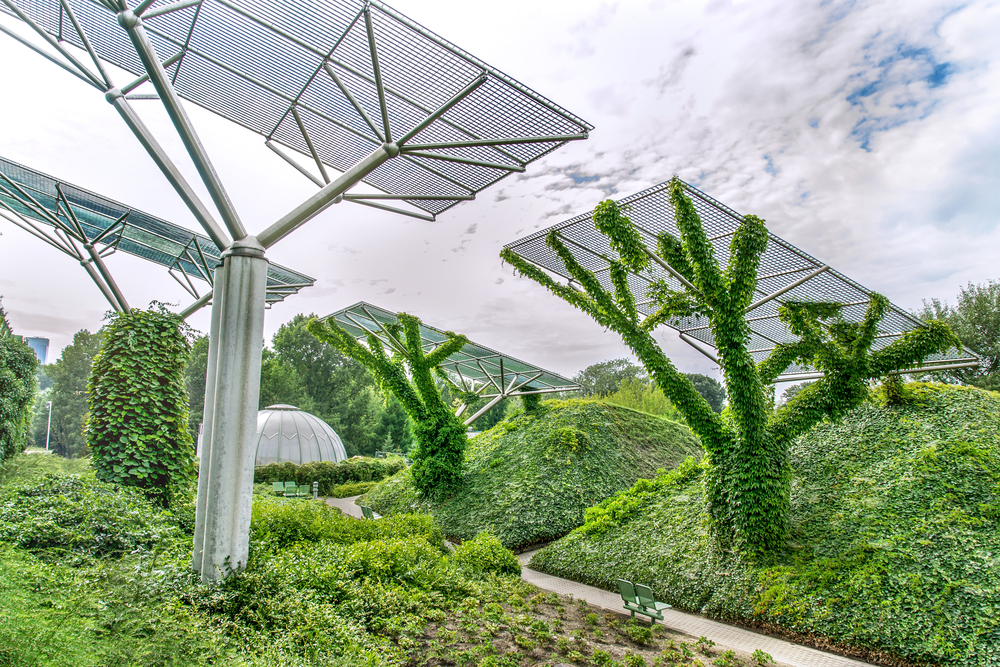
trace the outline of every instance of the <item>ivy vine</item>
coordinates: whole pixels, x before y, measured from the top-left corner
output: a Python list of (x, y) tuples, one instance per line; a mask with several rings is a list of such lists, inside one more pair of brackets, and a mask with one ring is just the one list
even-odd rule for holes
[(27, 445), (32, 413), (32, 406), (36, 393), (36, 379), (35, 372), (39, 362), (32, 349), (18, 337), (0, 331), (0, 462), (5, 460), (24, 450)]
[[(855, 324), (841, 318), (841, 304), (787, 302), (778, 309), (781, 319), (800, 340), (779, 346), (758, 365), (749, 352), (750, 329), (744, 314), (754, 297), (760, 261), (769, 240), (763, 219), (745, 215), (734, 234), (727, 266), (721, 268), (696, 210), (680, 179), (670, 182), (669, 193), (680, 237), (660, 234), (655, 255), (689, 283), (683, 291), (673, 290), (664, 280), (652, 285), (646, 295), (657, 309), (645, 319), (639, 313), (626, 274), (643, 269), (649, 256), (633, 224), (615, 201), (603, 201), (594, 212), (595, 227), (606, 236), (619, 258), (608, 258), (612, 290), (605, 289), (592, 272), (581, 266), (555, 231), (549, 234), (545, 243), (557, 253), (573, 280), (583, 287), (583, 293), (561, 284), (507, 248), (500, 256), (522, 274), (590, 315), (597, 323), (618, 333), (701, 439), (710, 463), (706, 479), (713, 533), (723, 546), (740, 548), (753, 559), (768, 560), (785, 546), (790, 489), (788, 447), (792, 440), (826, 417), (836, 418), (865, 399), (869, 381), (922, 361), (927, 355), (959, 345), (959, 341), (943, 323), (933, 322), (874, 352), (871, 348), (889, 301), (873, 293), (863, 321)], [(729, 394), (729, 408), (718, 416), (686, 377), (676, 369), (651, 335), (655, 326), (697, 313), (708, 317)], [(773, 412), (773, 380), (796, 361), (826, 373), (780, 409)]]
[(378, 336), (368, 333), (365, 346), (333, 319), (322, 320), (312, 319), (307, 324), (307, 330), (322, 341), (332, 345), (342, 353), (367, 367), (373, 374), (381, 389), (392, 394), (398, 399), (413, 421), (416, 446), (410, 453), (412, 460), (411, 473), (416, 488), (427, 497), (443, 498), (452, 494), (461, 486), (464, 451), (467, 440), (465, 427), (446, 405), (434, 379), (434, 372), (440, 373), (438, 365), (469, 342), (466, 336), (445, 331), (445, 339), (432, 351), (426, 353), (419, 328), (420, 319), (400, 312), (396, 323), (386, 326), (390, 345), (389, 352)]
[(92, 465), (98, 478), (103, 481), (142, 488), (150, 497), (165, 505), (169, 504), (177, 488), (190, 482), (195, 474), (195, 453), (188, 427), (188, 398), (184, 382), (184, 372), (191, 349), (180, 318), (161, 307), (157, 310), (137, 310), (112, 314), (105, 329), (101, 350), (93, 361), (92, 373), (87, 387), (89, 412), (86, 430), (87, 442), (93, 453)]

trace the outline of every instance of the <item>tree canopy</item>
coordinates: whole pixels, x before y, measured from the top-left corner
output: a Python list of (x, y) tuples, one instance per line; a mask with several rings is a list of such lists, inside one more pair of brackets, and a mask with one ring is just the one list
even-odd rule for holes
[(935, 299), (923, 302), (923, 309), (919, 314), (924, 321), (939, 320), (947, 323), (965, 346), (979, 355), (982, 363), (977, 369), (961, 369), (945, 372), (952, 380), (995, 391), (1000, 390), (1000, 281), (991, 280), (979, 286), (969, 283), (967, 287), (960, 289), (956, 306)]
[(624, 380), (640, 380), (645, 381), (647, 377), (646, 370), (641, 366), (635, 364), (625, 358), (619, 358), (592, 364), (578, 373), (572, 380), (581, 386), (580, 392), (584, 396), (593, 396), (600, 397), (607, 396), (616, 392)]
[[(723, 546), (736, 546), (753, 558), (769, 559), (784, 547), (790, 491), (789, 442), (825, 417), (838, 417), (865, 398), (868, 381), (917, 362), (933, 352), (947, 350), (959, 342), (945, 324), (937, 322), (908, 333), (879, 351), (870, 351), (889, 304), (883, 296), (872, 294), (865, 317), (858, 323), (842, 319), (838, 303), (785, 301), (778, 309), (781, 320), (799, 340), (777, 346), (763, 362), (756, 364), (747, 346), (751, 333), (744, 314), (755, 297), (758, 268), (769, 238), (762, 219), (745, 215), (732, 237), (727, 266), (718, 265), (713, 247), (682, 182), (675, 178), (668, 189), (680, 237), (660, 233), (655, 254), (647, 249), (637, 229), (614, 200), (601, 202), (592, 214), (597, 231), (606, 236), (617, 257), (607, 257), (611, 290), (580, 264), (555, 230), (546, 239), (582, 292), (557, 281), (507, 248), (500, 255), (520, 272), (591, 316), (599, 324), (617, 332), (701, 439), (711, 465), (706, 486), (713, 533)], [(656, 326), (696, 313), (707, 316), (729, 393), (729, 409), (719, 416), (686, 376), (679, 372), (651, 335)], [(681, 275), (690, 286), (676, 291), (664, 280), (653, 283), (645, 296), (657, 309), (645, 319), (639, 314), (627, 274), (647, 269), (652, 255)], [(826, 374), (777, 411), (771, 409), (771, 383), (794, 362), (809, 365)]]
[[(94, 333), (82, 329), (74, 335), (72, 344), (63, 349), (60, 358), (53, 363), (46, 366), (47, 373), (52, 379), (51, 395), (48, 400), (52, 400), (52, 416), (50, 434), (50, 448), (54, 453), (67, 457), (78, 457), (87, 455), (86, 442), (83, 432), (88, 408), (86, 394), (87, 381), (90, 377), (93, 359), (100, 350), (102, 331)], [(44, 443), (44, 430), (36, 429), (36, 442)]]

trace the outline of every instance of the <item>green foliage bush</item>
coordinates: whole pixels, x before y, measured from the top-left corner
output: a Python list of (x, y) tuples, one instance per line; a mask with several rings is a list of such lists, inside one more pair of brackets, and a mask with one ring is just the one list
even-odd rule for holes
[(511, 551), (504, 547), (498, 538), (489, 531), (483, 531), (470, 540), (463, 541), (454, 551), (451, 557), (454, 562), (469, 567), (478, 572), (504, 574), (515, 576), (521, 576), (521, 565), (517, 558)]
[(255, 468), (254, 475), (254, 483), (265, 483), (293, 481), (301, 485), (310, 485), (314, 482), (319, 482), (319, 495), (339, 497), (335, 495), (335, 489), (343, 484), (379, 481), (396, 473), (405, 468), (405, 461), (400, 457), (395, 457), (382, 459), (355, 457), (339, 462), (322, 461), (299, 465), (290, 462), (269, 464)]
[(749, 623), (764, 622), (916, 662), (981, 667), (1000, 662), (1000, 608), (1000, 582), (996, 577), (1000, 540), (1000, 395), (971, 388), (914, 383), (904, 386), (902, 404), (884, 406), (879, 396), (854, 409), (842, 421), (821, 423), (790, 448), (792, 479), (789, 538), (773, 567), (756, 566), (740, 554), (720, 551), (709, 537), (704, 475), (685, 473), (668, 482), (665, 476), (636, 486), (592, 511), (585, 526), (536, 554), (530, 567), (612, 590), (618, 577), (651, 583), (658, 598), (679, 608)]
[(0, 335), (0, 463), (23, 451), (27, 447), (30, 431), (32, 412), (32, 404), (37, 387), (35, 373), (38, 364), (38, 360), (31, 348), (18, 338), (10, 335)]
[(330, 496), (336, 498), (344, 498), (362, 495), (379, 483), (376, 480), (371, 482), (357, 482), (339, 485), (333, 489)]
[(182, 533), (176, 520), (172, 515), (154, 507), (139, 490), (100, 482), (90, 473), (82, 476), (44, 474), (40, 479), (26, 484), (5, 486), (0, 494), (0, 541), (13, 544), (32, 552), (65, 560), (80, 557), (115, 557), (139, 549), (150, 550), (162, 542), (180, 538)]
[(88, 392), (90, 414), (87, 425), (87, 441), (93, 453), (92, 465), (98, 478), (103, 481), (140, 487), (166, 506), (177, 488), (189, 484), (194, 477), (194, 449), (188, 429), (188, 400), (184, 382), (184, 372), (191, 348), (182, 330), (183, 320), (162, 308), (157, 310), (114, 313), (106, 326), (100, 353), (95, 357)]
[(368, 503), (383, 516), (418, 511), (431, 513), (439, 521), (447, 535), (466, 540), (489, 528), (507, 548), (517, 549), (559, 537), (583, 523), (585, 509), (634, 484), (637, 479), (653, 476), (658, 468), (672, 468), (689, 456), (701, 457), (698, 442), (685, 425), (593, 400), (545, 401), (540, 415), (518, 413), (469, 441), (461, 491), (449, 499), (437, 501), (419, 497), (408, 469), (374, 487), (366, 496)]

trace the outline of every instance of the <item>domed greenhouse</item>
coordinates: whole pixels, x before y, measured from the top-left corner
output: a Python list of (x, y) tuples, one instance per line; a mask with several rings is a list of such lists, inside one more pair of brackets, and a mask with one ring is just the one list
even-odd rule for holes
[(347, 459), (346, 450), (340, 438), (329, 425), (317, 417), (294, 406), (278, 404), (270, 406), (258, 412), (258, 422), (255, 437), (256, 452), (255, 466), (262, 466), (272, 463), (287, 462), (302, 464), (317, 461), (330, 461), (337, 462)]

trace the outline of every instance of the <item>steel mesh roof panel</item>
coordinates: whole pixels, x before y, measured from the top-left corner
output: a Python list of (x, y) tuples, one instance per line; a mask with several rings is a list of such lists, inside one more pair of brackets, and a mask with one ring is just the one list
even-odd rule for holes
[[(470, 341), (462, 349), (448, 357), (440, 366), (451, 374), (456, 383), (472, 391), (482, 390), (481, 397), (492, 397), (506, 392), (508, 388), (522, 386), (519, 392), (530, 392), (565, 391), (578, 389), (579, 385), (571, 380), (554, 373)], [(365, 302), (359, 303), (329, 315), (325, 319), (333, 318), (336, 322), (359, 340), (365, 341), (369, 333), (376, 335), (387, 347), (393, 348), (395, 344), (383, 327), (398, 322), (397, 314)], [(444, 331), (421, 323), (420, 330), (425, 352), (429, 352), (448, 339)]]
[[(756, 292), (758, 300), (790, 287), (782, 294), (755, 307), (746, 314), (752, 332), (748, 350), (759, 363), (780, 343), (791, 343), (797, 339), (778, 318), (778, 306), (787, 301), (829, 301), (843, 304), (842, 315), (848, 321), (859, 322), (865, 314), (872, 292), (832, 268), (817, 272), (826, 265), (776, 235), (769, 233), (767, 249), (761, 259)], [(591, 213), (586, 213), (506, 245), (512, 251), (533, 264), (568, 279), (569, 275), (557, 254), (545, 245), (545, 237), (556, 230), (580, 265), (594, 273), (603, 287), (613, 293), (608, 259), (619, 259), (605, 236), (596, 230)], [(638, 229), (648, 249), (655, 253), (657, 235), (664, 232), (680, 237), (670, 202), (667, 182), (622, 199), (618, 202)], [(684, 188), (692, 200), (712, 244), (717, 262), (723, 267), (728, 263), (732, 237), (742, 219), (741, 215), (685, 182)], [(682, 291), (685, 286), (664, 268), (652, 262), (649, 269), (629, 277), (639, 312), (646, 316), (655, 311), (655, 304), (645, 297), (647, 285), (662, 279), (674, 290)], [(873, 349), (882, 349), (907, 332), (924, 325), (918, 319), (893, 303), (880, 325)], [(684, 335), (707, 346), (716, 347), (707, 316), (692, 316), (666, 323)], [(966, 349), (951, 349), (947, 353), (930, 355), (926, 360), (924, 367), (977, 360), (976, 356)], [(812, 372), (811, 368), (791, 366), (783, 377)]]
[[(215, 269), (221, 262), (221, 253), (210, 239), (169, 222), (6, 159), (0, 156), (0, 210), (6, 207), (20, 215), (56, 229), (82, 243), (84, 238), (92, 242), (110, 229), (113, 229), (94, 245), (103, 247), (102, 254), (117, 250), (157, 263), (192, 278), (211, 282)], [(314, 283), (314, 279), (276, 264), (270, 264), (267, 273), (267, 303), (276, 302)], [(79, 223), (83, 233), (81, 237), (72, 217)], [(60, 188), (65, 198), (65, 202), (59, 197)], [(124, 216), (120, 225), (115, 223)]]
[[(583, 138), (593, 126), (382, 3), (353, 0), (314, 0), (304, 3), (263, 0), (204, 0), (194, 5), (142, 20), (161, 63), (179, 56), (166, 70), (180, 96), (308, 157), (312, 153), (292, 111), (297, 112), (321, 161), (343, 172), (382, 144), (383, 117), (368, 27), (369, 21), (382, 82), (389, 125), (394, 140), (410, 131), (480, 78), (483, 83), (411, 139), (419, 145), (518, 138), (535, 140), (499, 145), (419, 148), (421, 155), (405, 154), (386, 162), (363, 181), (387, 194), (453, 195), (469, 197), (557, 148), (571, 138)], [(99, 57), (138, 76), (146, 73), (113, 12), (91, 0), (67, 0)], [(58, 0), (7, 0), (52, 35), (81, 48), (83, 44)], [(458, 203), (459, 199), (429, 200), (404, 200), (434, 216)], [(378, 131), (374, 131), (334, 81), (330, 71), (337, 75)], [(171, 5), (167, 0), (158, 0), (147, 12)], [(0, 3), (0, 12), (14, 13)]]

